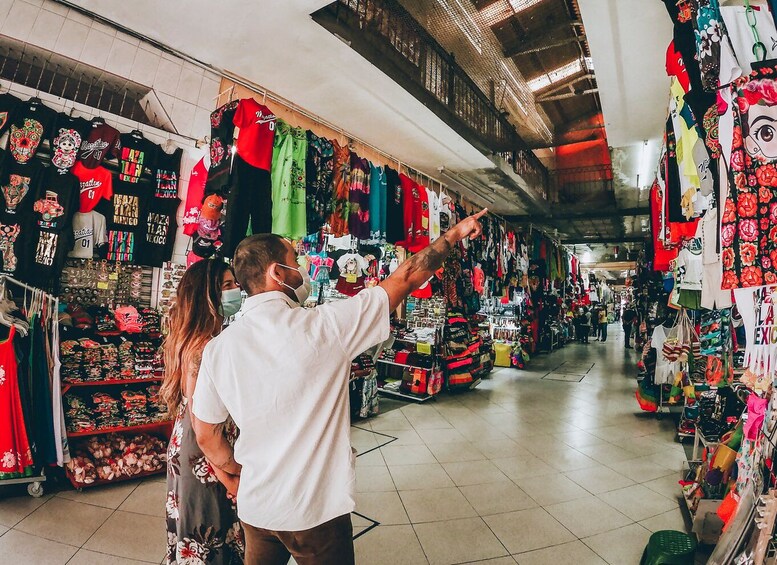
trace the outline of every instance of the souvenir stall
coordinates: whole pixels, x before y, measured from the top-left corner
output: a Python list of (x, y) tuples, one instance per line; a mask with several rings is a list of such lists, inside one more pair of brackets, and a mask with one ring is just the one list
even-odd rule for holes
[(775, 104), (776, 37), (775, 18), (771, 3), (745, 0), (734, 2), (664, 2), (674, 26), (674, 38), (667, 51), (667, 72), (671, 82), (664, 140), (655, 181), (649, 191), (651, 234), (634, 287), (640, 322), (637, 344), (642, 347), (642, 378), (636, 395), (643, 409), (655, 410), (663, 404), (676, 404), (681, 411), (678, 436), (695, 441), (690, 466), (681, 484), (698, 539), (717, 544), (709, 563), (762, 562), (773, 537), (774, 519), (759, 519), (774, 502), (775, 384), (777, 351), (774, 301), (777, 296), (777, 193), (772, 178), (777, 155), (771, 149)]

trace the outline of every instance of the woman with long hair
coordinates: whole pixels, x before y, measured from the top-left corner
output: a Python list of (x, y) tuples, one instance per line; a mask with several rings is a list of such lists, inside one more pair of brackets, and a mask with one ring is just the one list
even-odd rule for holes
[[(168, 539), (167, 565), (202, 563), (222, 565), (242, 565), (244, 551), (243, 534), (234, 503), (233, 490), (234, 478), (209, 463), (199, 448), (192, 426), (190, 404), (195, 388), (203, 350), (209, 341), (220, 333), (226, 320), (240, 309), (241, 293), (232, 270), (226, 263), (216, 260), (204, 260), (195, 264), (184, 273), (177, 290), (176, 301), (169, 314), (169, 333), (164, 343), (165, 379), (160, 391), (170, 410), (176, 417), (168, 449), (166, 511)], [(224, 433), (232, 444), (238, 435), (234, 424), (229, 420), (224, 426)]]

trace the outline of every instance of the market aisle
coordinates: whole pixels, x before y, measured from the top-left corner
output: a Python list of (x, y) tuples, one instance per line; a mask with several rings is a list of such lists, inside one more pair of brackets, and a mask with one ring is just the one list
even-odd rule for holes
[[(441, 396), (438, 401), (421, 405), (396, 405), (384, 401), (385, 413), (353, 430), (353, 443), (362, 454), (390, 438), (364, 430), (374, 430), (398, 440), (357, 458), (358, 512), (382, 523), (356, 540), (358, 564), (448, 564), (469, 562), (539, 564), (636, 564), (651, 530), (685, 528), (678, 504), (677, 472), (685, 459), (681, 446), (674, 442), (673, 423), (640, 413), (633, 395), (636, 353), (623, 351), (621, 331), (612, 323), (607, 344), (571, 345), (557, 352), (532, 359), (527, 372), (503, 368), (469, 394)], [(154, 479), (78, 493), (70, 490), (36, 500), (24, 495), (0, 500), (0, 554), (9, 562), (84, 565), (159, 563), (164, 554), (164, 480)], [(371, 522), (355, 516), (356, 532), (364, 530)]]
[[(611, 324), (608, 343), (572, 344), (559, 351), (531, 359), (528, 372), (503, 368), (469, 394), (441, 396), (436, 403), (407, 406), (385, 413), (364, 427), (398, 437), (397, 441), (357, 459), (358, 512), (382, 522), (380, 526), (356, 540), (357, 562), (371, 564), (408, 563), (450, 564), (468, 562), (538, 564), (637, 564), (651, 531), (663, 529), (686, 529), (679, 505), (678, 473), (685, 459), (683, 448), (674, 441), (675, 429), (670, 417), (661, 421), (640, 411), (634, 398), (636, 352), (623, 350), (623, 334), (618, 324)], [(354, 429), (354, 444), (363, 452), (385, 438)]]

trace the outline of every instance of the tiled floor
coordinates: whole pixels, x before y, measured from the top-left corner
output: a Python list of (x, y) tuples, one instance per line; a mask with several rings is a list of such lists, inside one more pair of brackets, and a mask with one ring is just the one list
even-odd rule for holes
[[(622, 348), (622, 335), (613, 324), (607, 344), (571, 345), (555, 353), (532, 358), (527, 371), (500, 369), (474, 391), (419, 405), (399, 405), (384, 401), (384, 414), (353, 429), (353, 445), (364, 455), (357, 458), (357, 513), (381, 523), (356, 539), (357, 562), (371, 565), (455, 564), (460, 563), (554, 565), (558, 563), (636, 565), (652, 530), (686, 528), (679, 505), (677, 479), (685, 457), (683, 448), (675, 442), (672, 419), (660, 420), (640, 412), (634, 398), (635, 354)], [(84, 565), (160, 563), (166, 539), (163, 520), (164, 482), (157, 479), (82, 492), (67, 490), (35, 500), (23, 495), (8, 497), (0, 489), (0, 554), (3, 562)], [(354, 515), (355, 532), (366, 530), (373, 522)], [(577, 376), (569, 380), (544, 379), (548, 374)], [(395, 437), (389, 445), (374, 449)]]

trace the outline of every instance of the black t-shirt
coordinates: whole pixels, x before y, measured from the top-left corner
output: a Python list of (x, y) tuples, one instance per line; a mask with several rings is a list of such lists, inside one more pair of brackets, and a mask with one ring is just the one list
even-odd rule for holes
[(149, 185), (117, 181), (113, 185), (113, 195), (110, 201), (110, 205), (106, 215), (108, 230), (118, 230), (131, 231), (140, 233), (142, 225), (147, 213), (148, 206), (152, 193)]
[(13, 113), (16, 108), (22, 104), (22, 100), (15, 96), (9, 93), (0, 94), (0, 135), (2, 135), (10, 125), (10, 121), (13, 116)]
[(210, 149), (211, 163), (208, 173), (208, 178), (206, 186), (206, 193), (221, 193), (228, 183), (229, 172), (232, 153), (231, 151), (234, 138), (234, 131), (235, 127), (233, 121), (239, 103), (237, 99), (222, 106), (211, 114), (211, 136)]
[(181, 201), (177, 198), (152, 198), (144, 224), (145, 232), (142, 237), (141, 246), (142, 251), (139, 255), (141, 264), (153, 267), (161, 267), (163, 263), (171, 259), (177, 230), (177, 211)]
[(78, 155), (79, 150), (84, 139), (91, 126), (90, 122), (83, 118), (77, 117), (73, 117), (60, 113), (57, 117), (51, 136), (51, 162), (53, 166), (59, 169), (69, 170), (74, 165)]
[(389, 243), (396, 243), (405, 239), (404, 225), (403, 198), (403, 193), (398, 172), (387, 166), (385, 169), (385, 174), (387, 183), (386, 192), (386, 241)]
[(72, 219), (79, 206), (79, 197), (80, 185), (77, 177), (65, 170), (58, 170), (50, 166), (44, 175), (33, 209), (37, 229), (31, 233), (28, 242), (25, 263), (27, 267), (26, 275), (29, 281), (38, 286), (46, 287), (53, 281), (58, 280), (66, 257), (73, 247)]
[(44, 140), (48, 139), (53, 130), (56, 117), (56, 112), (35, 99), (16, 106), (9, 119), (9, 128), (8, 149), (11, 157), (19, 163), (27, 163), (34, 157)]
[(164, 152), (161, 147), (158, 147), (156, 152), (155, 169), (155, 195), (157, 198), (170, 199), (178, 199), (179, 179), (183, 150), (179, 147), (171, 154)]
[(151, 170), (153, 167), (154, 160), (158, 147), (143, 136), (142, 133), (136, 131), (128, 134), (121, 134), (120, 139), (121, 147), (119, 155), (119, 173), (118, 177), (119, 181), (133, 183), (137, 183), (143, 174), (144, 170)]
[(38, 188), (44, 172), (44, 166), (36, 159), (23, 163), (17, 163), (8, 152), (0, 167), (0, 218), (7, 222), (19, 221), (29, 227), (32, 210), (32, 206), (38, 192)]

